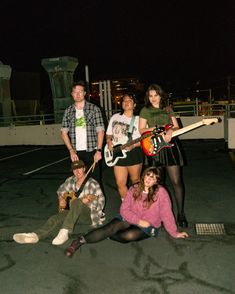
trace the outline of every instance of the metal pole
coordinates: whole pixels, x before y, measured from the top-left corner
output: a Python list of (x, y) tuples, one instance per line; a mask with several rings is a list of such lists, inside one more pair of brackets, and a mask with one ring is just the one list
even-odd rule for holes
[(212, 91), (210, 87), (209, 92), (209, 104), (210, 104), (209, 108), (210, 106), (209, 111), (210, 116), (212, 113)]
[(87, 94), (88, 100), (90, 100), (90, 92), (89, 77), (89, 70), (88, 65), (85, 65), (85, 78), (86, 82)]
[(108, 112), (107, 97), (107, 82), (105, 81), (103, 81), (104, 91), (104, 107), (106, 115), (107, 118), (108, 116)]
[(110, 80), (107, 81), (107, 86), (108, 102), (108, 111), (109, 109), (108, 119), (110, 119), (112, 115), (112, 108), (111, 93), (111, 89)]
[(99, 87), (100, 101), (100, 107), (104, 108), (103, 107), (104, 105), (103, 104), (103, 90), (102, 83), (103, 82), (99, 81)]

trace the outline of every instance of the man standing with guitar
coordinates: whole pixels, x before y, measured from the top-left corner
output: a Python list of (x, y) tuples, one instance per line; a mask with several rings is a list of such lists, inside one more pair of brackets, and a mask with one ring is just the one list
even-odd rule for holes
[[(123, 200), (128, 190), (127, 184), (128, 178), (129, 175), (132, 184), (139, 182), (142, 168), (143, 158), (143, 153), (140, 147), (140, 143), (135, 143), (135, 139), (139, 138), (140, 134), (138, 130), (139, 120), (139, 116), (134, 116), (134, 111), (136, 104), (135, 95), (132, 93), (127, 93), (123, 95), (121, 103), (123, 111), (120, 113), (115, 114), (111, 117), (106, 133), (106, 139), (107, 145), (105, 146), (104, 155), (107, 166), (114, 166), (114, 173), (119, 193)], [(122, 148), (124, 145), (125, 149)]]
[(13, 238), (16, 242), (21, 244), (30, 243), (36, 243), (40, 240), (45, 239), (53, 229), (62, 224), (62, 226), (57, 236), (53, 239), (52, 244), (55, 245), (61, 245), (67, 241), (74, 228), (77, 221), (82, 224), (90, 224), (95, 227), (102, 224), (105, 219), (104, 216), (103, 210), (105, 202), (105, 198), (98, 182), (92, 178), (87, 176), (85, 172), (85, 166), (84, 161), (81, 160), (72, 162), (71, 166), (73, 173), (72, 177), (67, 178), (57, 191), (59, 203), (59, 213), (50, 217), (43, 226), (31, 233), (22, 233), (14, 234)]
[[(141, 134), (152, 131), (157, 127), (158, 128), (168, 126), (168, 128), (163, 137), (153, 136), (151, 139), (153, 143), (151, 147), (154, 151), (154, 140), (163, 140), (168, 143), (173, 143), (168, 145), (169, 148), (164, 148), (153, 155), (153, 164), (161, 168), (165, 168), (172, 184), (176, 201), (178, 213), (177, 220), (178, 225), (182, 227), (187, 227), (188, 223), (184, 213), (184, 202), (185, 194), (184, 185), (181, 173), (181, 168), (184, 164), (183, 156), (178, 143), (178, 139), (172, 138), (172, 131), (180, 128), (174, 113), (170, 107), (166, 107), (166, 95), (160, 86), (152, 83), (147, 90), (145, 100), (145, 107), (141, 110), (140, 114), (139, 129)], [(156, 141), (155, 145), (157, 145)]]

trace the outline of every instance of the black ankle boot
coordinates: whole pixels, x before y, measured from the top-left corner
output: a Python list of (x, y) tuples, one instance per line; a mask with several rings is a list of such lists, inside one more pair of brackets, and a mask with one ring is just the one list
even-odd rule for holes
[(177, 223), (179, 227), (187, 228), (188, 226), (188, 222), (183, 212), (182, 214), (178, 214), (177, 219)]
[(66, 252), (64, 252), (67, 257), (72, 257), (76, 250), (77, 250), (85, 243), (82, 243), (80, 239), (75, 239), (77, 240), (73, 240), (73, 241), (69, 247), (64, 251)]

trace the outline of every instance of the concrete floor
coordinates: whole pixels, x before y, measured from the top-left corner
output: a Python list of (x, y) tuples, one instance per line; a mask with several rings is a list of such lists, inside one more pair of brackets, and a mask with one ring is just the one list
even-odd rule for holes
[[(146, 294), (170, 293), (174, 294), (191, 293), (205, 294), (216, 293), (235, 293), (235, 233), (234, 229), (235, 219), (235, 173), (234, 164), (223, 140), (194, 140), (182, 142), (187, 160), (187, 164), (184, 168), (184, 178), (186, 189), (185, 211), (189, 222), (188, 232), (190, 236), (187, 240), (173, 239), (162, 229), (158, 238), (125, 245), (109, 240), (94, 244), (85, 246), (70, 259), (66, 258), (63, 254), (64, 250), (72, 240), (61, 246), (56, 247), (51, 244), (51, 240), (58, 230), (53, 233), (50, 238), (35, 244), (20, 245), (12, 241), (12, 234), (16, 232), (31, 232), (42, 224), (46, 219), (57, 211), (56, 191), (58, 187), (70, 173), (69, 168), (70, 162), (64, 146), (47, 147), (29, 146), (4, 147), (0, 148), (0, 262), (0, 293), (7, 294), (108, 294), (125, 294), (129, 293)], [(119, 211), (120, 201), (116, 188), (112, 168), (103, 167), (103, 183), (106, 196), (106, 212), (107, 222)], [(225, 235), (198, 235), (195, 230), (196, 223), (215, 224), (224, 224), (226, 228), (230, 228)], [(74, 234), (87, 231), (90, 227), (77, 225)], [(167, 182), (170, 192), (172, 186)], [(57, 164), (49, 165), (53, 162)]]

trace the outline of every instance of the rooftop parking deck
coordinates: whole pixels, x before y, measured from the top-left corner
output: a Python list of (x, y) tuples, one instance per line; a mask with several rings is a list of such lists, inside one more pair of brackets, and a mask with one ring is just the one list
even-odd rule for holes
[[(86, 246), (76, 253), (72, 259), (66, 258), (63, 253), (64, 249), (70, 244), (71, 240), (60, 246), (52, 246), (51, 241), (58, 230), (53, 233), (50, 238), (35, 244), (20, 245), (12, 241), (12, 234), (18, 232), (31, 232), (45, 222), (48, 217), (57, 212), (57, 200), (56, 191), (58, 187), (70, 173), (70, 160), (64, 146), (24, 146), (0, 147), (0, 255), (0, 293), (9, 294), (111, 294), (123, 294), (132, 293), (136, 294), (159, 293), (181, 294), (186, 293), (206, 294), (235, 293), (235, 283), (234, 279), (235, 265), (235, 216), (234, 212), (235, 204), (235, 183), (234, 154), (228, 150), (224, 140), (182, 140), (187, 163), (183, 170), (186, 192), (185, 210), (189, 223), (187, 231), (191, 237), (187, 239), (172, 239), (162, 228), (158, 238), (125, 245), (109, 240)], [(121, 203), (117, 192), (112, 168), (108, 168), (103, 163), (103, 184), (106, 197), (106, 204), (105, 209), (107, 222), (117, 214)], [(223, 224), (225, 228), (224, 234), (199, 234), (196, 230), (196, 224)], [(74, 234), (87, 231), (90, 227), (77, 225)], [(167, 186), (171, 192), (171, 187), (167, 181)]]

